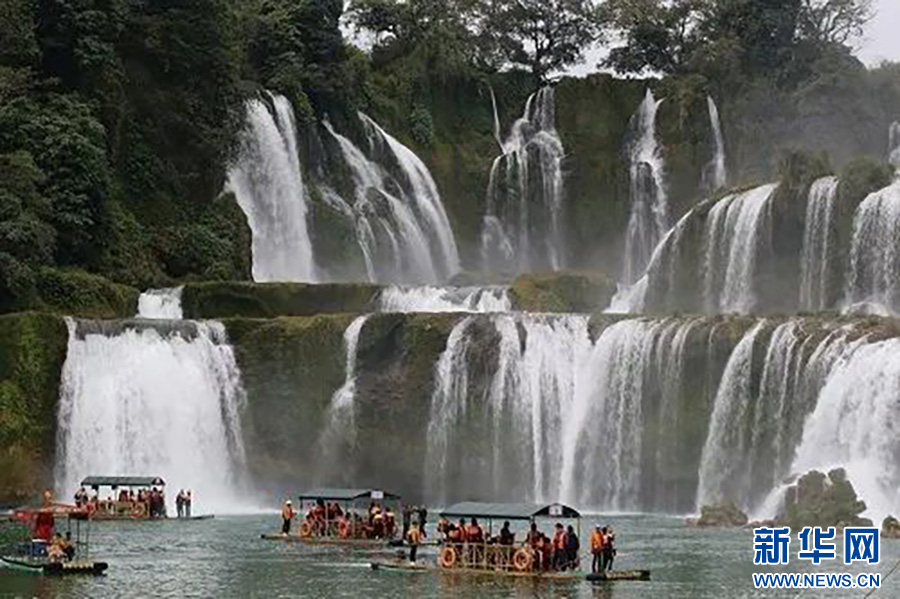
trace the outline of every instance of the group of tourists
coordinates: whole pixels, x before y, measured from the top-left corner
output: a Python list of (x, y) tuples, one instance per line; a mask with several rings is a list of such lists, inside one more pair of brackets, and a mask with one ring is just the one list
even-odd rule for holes
[(165, 492), (160, 488), (154, 487), (147, 489), (141, 489), (136, 492), (132, 489), (121, 488), (117, 495), (111, 495), (105, 499), (100, 499), (96, 487), (90, 496), (85, 488), (81, 487), (74, 495), (74, 499), (76, 507), (85, 509), (91, 513), (107, 514), (111, 516), (141, 518), (166, 518)]
[(509, 521), (505, 522), (497, 535), (487, 536), (475, 517), (467, 521), (461, 518), (458, 525), (442, 517), (437, 526), (444, 545), (454, 550), (455, 555), (448, 551), (442, 553), (442, 567), (453, 567), (458, 559), (470, 567), (498, 567), (513, 568), (520, 571), (541, 572), (575, 570), (579, 565), (580, 540), (573, 526), (564, 527), (560, 522), (555, 525), (553, 537), (549, 537), (538, 529), (537, 524), (533, 523), (518, 551), (512, 551), (517, 542)]
[(191, 518), (192, 502), (192, 491), (181, 489), (176, 497), (176, 509), (178, 518)]
[(616, 555), (615, 540), (615, 533), (611, 526), (602, 526), (598, 524), (595, 528), (591, 535), (590, 541), (593, 558), (592, 567), (592, 573), (601, 573), (612, 570), (612, 566)]
[[(397, 522), (395, 512), (389, 507), (382, 507), (378, 502), (372, 501), (365, 515), (353, 510), (343, 510), (337, 502), (326, 502), (319, 498), (309, 509), (300, 525), (299, 535), (305, 537), (317, 536), (322, 537), (337, 537), (345, 539), (389, 540), (394, 538), (397, 532)], [(291, 500), (286, 500), (282, 507), (282, 535), (290, 535), (292, 521), (297, 515)], [(405, 538), (407, 529), (403, 529)]]

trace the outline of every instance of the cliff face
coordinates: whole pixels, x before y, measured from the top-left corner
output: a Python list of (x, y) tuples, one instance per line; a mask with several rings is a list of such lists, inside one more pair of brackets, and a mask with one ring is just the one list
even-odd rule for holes
[(62, 319), (55, 316), (33, 313), (0, 316), (0, 505), (14, 505), (31, 499), (45, 488), (51, 487), (55, 455), (56, 413), (60, 376), (66, 353), (67, 329)]

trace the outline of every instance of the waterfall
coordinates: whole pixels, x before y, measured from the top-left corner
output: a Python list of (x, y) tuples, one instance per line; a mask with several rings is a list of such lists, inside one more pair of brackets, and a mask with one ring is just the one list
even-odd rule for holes
[(493, 119), (493, 134), (496, 141), (501, 152), (505, 152), (503, 141), (501, 135), (501, 129), (495, 94), (492, 86), (489, 86)]
[(495, 159), (490, 170), (482, 235), (482, 254), (485, 270), (505, 272), (510, 271), (526, 272), (544, 268), (556, 270), (565, 266), (561, 211), (564, 198), (563, 179), (561, 167), (564, 149), (555, 127), (555, 106), (553, 87), (545, 87), (528, 97), (523, 116), (516, 121), (506, 142), (502, 144), (503, 154)]
[(765, 326), (765, 321), (761, 321), (742, 339), (730, 356), (716, 395), (707, 438), (703, 449), (699, 474), (698, 495), (698, 506), (717, 503), (735, 496), (741, 497), (745, 494), (748, 486), (749, 468), (745, 458), (751, 449), (745, 424), (753, 397), (751, 382), (755, 341)]
[(700, 330), (703, 319), (627, 320), (609, 325), (594, 342), (589, 332), (588, 316), (511, 314), (466, 317), (453, 329), (435, 370), (435, 390), (432, 397), (425, 464), (426, 496), (431, 503), (442, 504), (467, 496), (509, 501), (544, 501), (559, 500), (600, 509), (632, 510), (657, 505), (685, 506), (685, 494), (691, 500), (696, 489), (674, 482), (656, 494), (650, 483), (656, 470), (669, 473), (685, 447), (678, 435), (653, 434), (645, 445), (646, 427), (691, 426), (682, 398), (695, 393), (687, 390), (688, 378), (687, 339)]
[[(341, 465), (351, 459), (356, 437), (356, 427), (355, 406), (356, 394), (358, 347), (361, 332), (370, 315), (362, 315), (354, 319), (344, 332), (343, 340), (345, 349), (345, 379), (341, 387), (333, 394), (325, 419), (325, 424), (319, 439), (320, 462), (325, 462), (320, 467), (320, 478), (331, 477), (330, 483), (335, 484), (333, 472), (345, 472)], [(343, 484), (353, 484), (349, 480)]]
[(760, 252), (771, 243), (771, 224), (768, 214), (768, 204), (778, 185), (771, 184), (726, 197), (715, 203), (707, 217), (705, 236), (704, 291), (705, 306), (708, 313), (748, 313), (755, 309), (757, 300), (754, 283)]
[(267, 101), (255, 99), (246, 102), (247, 124), (242, 136), (240, 152), (237, 160), (228, 173), (227, 190), (233, 192), (248, 221), (252, 233), (253, 279), (259, 282), (272, 281), (302, 281), (313, 282), (317, 281), (311, 241), (307, 229), (307, 195), (302, 176), (296, 142), (296, 128), (293, 110), (288, 99), (279, 95), (267, 94)]
[(900, 312), (900, 237), (897, 233), (900, 229), (900, 182), (869, 195), (856, 210), (853, 223), (850, 262), (845, 304), (848, 311), (887, 314)]
[(889, 134), (889, 149), (888, 158), (889, 164), (893, 166), (900, 173), (900, 122), (893, 122), (890, 127)]
[(707, 104), (713, 137), (713, 155), (705, 170), (703, 175), (704, 183), (704, 187), (710, 192), (725, 188), (727, 184), (727, 175), (725, 147), (718, 108), (711, 96), (707, 96)]
[(900, 504), (900, 471), (896, 457), (900, 452), (897, 434), (900, 421), (900, 341), (896, 338), (876, 343), (858, 345), (838, 362), (821, 392), (815, 410), (806, 422), (791, 471), (799, 474), (814, 469), (825, 471), (838, 466), (846, 468), (850, 482), (867, 505), (866, 515), (878, 523), (888, 514), (896, 514)]
[(126, 322), (115, 335), (104, 334), (102, 323), (68, 321), (69, 337), (67, 356), (62, 373), (58, 418), (56, 484), (59, 497), (70, 497), (87, 475), (123, 475), (162, 476), (169, 490), (170, 513), (174, 513), (174, 496), (181, 487), (193, 489), (197, 507), (204, 511), (232, 510), (240, 506), (240, 486), (245, 462), (240, 415), (245, 398), (232, 348), (227, 343), (224, 326), (216, 322), (194, 323), (167, 331), (150, 326), (130, 327)]
[(813, 182), (808, 195), (800, 268), (801, 273), (800, 290), (800, 306), (802, 310), (813, 311), (821, 311), (830, 307), (829, 294), (831, 279), (829, 270), (836, 257), (834, 253), (835, 235), (834, 226), (838, 180), (834, 177), (825, 177)]
[[(447, 505), (451, 504), (447, 478), (442, 475), (448, 470), (448, 461), (451, 457), (452, 447), (455, 437), (464, 431), (464, 427), (458, 425), (464, 421), (469, 402), (468, 391), (468, 368), (466, 363), (470, 341), (467, 332), (473, 321), (468, 317), (455, 326), (447, 340), (447, 345), (435, 368), (435, 389), (432, 396), (427, 433), (429, 442), (426, 448), (425, 465), (425, 488), (426, 496), (432, 499), (432, 505)], [(463, 444), (465, 440), (459, 439), (458, 443)]]
[(626, 234), (623, 282), (630, 285), (640, 278), (651, 257), (653, 250), (668, 228), (668, 211), (667, 194), (664, 179), (664, 165), (662, 151), (656, 136), (656, 116), (662, 100), (658, 101), (654, 98), (652, 91), (648, 89), (645, 98), (631, 121), (631, 138), (628, 149), (630, 161), (631, 193), (631, 212)]
[(144, 292), (139, 296), (137, 317), (147, 319), (156, 319), (179, 320), (183, 318), (181, 302), (183, 287), (172, 288), (151, 289)]
[(343, 209), (355, 223), (357, 241), (365, 258), (370, 280), (374, 282), (437, 283), (447, 279), (459, 270), (458, 250), (435, 183), (426, 167), (414, 153), (391, 136), (366, 115), (358, 113), (367, 137), (368, 154), (326, 122), (325, 128), (337, 142), (354, 181), (355, 200)]
[(379, 298), (379, 311), (386, 312), (508, 312), (512, 309), (507, 287), (440, 287), (428, 286), (412, 287), (390, 286), (382, 291)]

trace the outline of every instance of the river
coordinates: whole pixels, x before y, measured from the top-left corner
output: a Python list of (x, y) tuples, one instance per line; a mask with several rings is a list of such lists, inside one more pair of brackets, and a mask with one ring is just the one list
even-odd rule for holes
[[(391, 552), (374, 552), (261, 541), (258, 533), (274, 531), (279, 526), (278, 515), (223, 516), (207, 521), (179, 522), (99, 522), (92, 528), (92, 554), (111, 564), (106, 577), (55, 579), (0, 570), (0, 597), (237, 597), (333, 597), (346, 598), (395, 597), (526, 598), (530, 597), (601, 598), (708, 598), (757, 596), (751, 580), (751, 572), (868, 572), (885, 574), (900, 557), (900, 542), (881, 539), (881, 563), (877, 566), (855, 565), (850, 571), (838, 562), (817, 567), (796, 559), (798, 541), (793, 537), (791, 565), (781, 568), (753, 567), (752, 531), (735, 529), (698, 530), (685, 526), (682, 519), (653, 515), (621, 515), (602, 519), (616, 529), (619, 547), (616, 567), (652, 569), (652, 581), (593, 584), (586, 582), (554, 582), (428, 573), (373, 572), (367, 565), (372, 557), (391, 556)], [(865, 591), (806, 591), (802, 598), (864, 596)], [(900, 574), (888, 579), (874, 597), (900, 596)], [(767, 591), (765, 597), (796, 597), (797, 591)], [(589, 517), (582, 522), (582, 545), (586, 544), (588, 528), (597, 518)], [(434, 557), (433, 549), (423, 552), (425, 559)]]

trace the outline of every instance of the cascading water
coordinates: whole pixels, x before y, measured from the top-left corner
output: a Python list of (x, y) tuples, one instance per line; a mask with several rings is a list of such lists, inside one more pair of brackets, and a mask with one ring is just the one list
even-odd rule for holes
[(890, 127), (889, 134), (889, 145), (888, 162), (900, 173), (900, 122), (893, 122)]
[(386, 312), (511, 312), (511, 302), (506, 287), (436, 287), (430, 286), (410, 287), (390, 286), (383, 290), (379, 298), (379, 311)]
[[(338, 133), (328, 122), (324, 123), (326, 129), (338, 143), (343, 157), (353, 176), (355, 188), (355, 200), (343, 210), (355, 223), (357, 240), (365, 259), (370, 281), (429, 284), (444, 281), (459, 270), (458, 250), (435, 183), (424, 164), (412, 151), (388, 134), (369, 117), (359, 112), (359, 117), (367, 137), (368, 155), (345, 136)], [(333, 191), (328, 195), (341, 201)]]
[(711, 96), (707, 96), (707, 104), (713, 137), (713, 155), (703, 173), (704, 186), (709, 193), (727, 187), (727, 174), (725, 145), (718, 108)]
[(801, 277), (800, 284), (800, 309), (810, 311), (821, 311), (830, 307), (829, 294), (831, 280), (830, 269), (835, 259), (834, 253), (835, 235), (834, 227), (838, 179), (834, 177), (825, 177), (814, 182), (810, 189), (807, 202), (805, 224), (800, 266)]
[(657, 482), (657, 471), (665, 478), (687, 448), (678, 435), (654, 435), (646, 444), (644, 430), (682, 423), (688, 429), (683, 397), (696, 397), (697, 387), (688, 390), (688, 338), (696, 334), (703, 319), (629, 320), (611, 324), (592, 342), (587, 316), (570, 315), (550, 316), (512, 314), (485, 317), (469, 316), (456, 325), (435, 370), (435, 391), (432, 399), (425, 470), (427, 500), (438, 505), (460, 498), (461, 487), (465, 495), (511, 501), (561, 500), (594, 508), (627, 510), (661, 506), (675, 510), (693, 500), (696, 482), (689, 489), (669, 475), (673, 482)]
[(504, 145), (501, 136), (500, 121), (497, 106), (495, 93), (492, 86), (489, 86), (491, 101), (493, 120), (493, 131), (494, 137), (498, 144), (500, 150), (504, 152)]
[(771, 226), (767, 206), (778, 185), (770, 184), (723, 198), (712, 207), (707, 217), (705, 237), (705, 261), (704, 301), (707, 313), (750, 313), (755, 307), (757, 299), (754, 283), (761, 252), (771, 245)]
[(815, 410), (806, 421), (801, 441), (791, 468), (791, 472), (802, 473), (815, 469), (826, 472), (833, 467), (844, 467), (854, 488), (867, 505), (867, 514), (877, 525), (887, 514), (896, 514), (900, 503), (900, 470), (897, 459), (900, 449), (896, 432), (900, 421), (900, 339), (891, 339), (881, 342), (858, 346), (836, 365), (821, 391)]
[(137, 318), (154, 319), (179, 320), (183, 318), (183, 313), (181, 305), (181, 299), (183, 287), (172, 288), (151, 289), (144, 292), (139, 296)]
[(765, 321), (761, 321), (739, 343), (730, 357), (718, 389), (710, 421), (709, 430), (702, 454), (699, 474), (698, 495), (698, 506), (718, 503), (733, 496), (742, 496), (747, 492), (749, 473), (746, 457), (751, 447), (746, 431), (747, 412), (753, 399), (752, 380), (754, 346), (757, 338), (764, 328)]
[(854, 217), (850, 263), (845, 304), (846, 311), (882, 314), (895, 314), (900, 312), (900, 238), (897, 234), (900, 229), (900, 181), (868, 196), (857, 209)]
[(246, 102), (247, 124), (242, 137), (239, 157), (228, 173), (227, 190), (233, 193), (246, 216), (252, 233), (253, 277), (257, 282), (274, 281), (300, 281), (313, 282), (317, 280), (312, 247), (307, 227), (307, 194), (303, 181), (296, 141), (296, 128), (293, 110), (289, 101), (284, 96), (267, 94), (265, 99), (254, 99)]
[(556, 270), (565, 266), (562, 221), (564, 190), (561, 166), (564, 149), (555, 127), (555, 106), (553, 87), (545, 87), (528, 97), (523, 116), (514, 123), (509, 138), (502, 145), (504, 154), (495, 159), (491, 168), (482, 227), (482, 256), (485, 270), (501, 272), (525, 272), (545, 268)]
[(123, 475), (160, 476), (166, 481), (171, 503), (178, 488), (193, 488), (196, 508), (205, 511), (229, 511), (241, 508), (241, 486), (245, 460), (240, 415), (245, 398), (233, 352), (227, 341), (224, 328), (220, 323), (187, 323), (169, 329), (123, 324), (115, 332), (105, 331), (103, 322), (69, 321), (69, 341), (66, 361), (63, 367), (58, 417), (56, 486), (61, 497), (71, 497), (84, 476), (92, 475)]
[(353, 481), (335, 481), (335, 473), (341, 473), (345, 471), (341, 466), (351, 459), (356, 435), (356, 425), (355, 408), (357, 375), (357, 350), (361, 333), (370, 315), (362, 315), (353, 320), (344, 333), (344, 345), (346, 354), (345, 379), (341, 387), (333, 394), (325, 419), (325, 425), (319, 439), (320, 463), (321, 471), (319, 476), (331, 484), (353, 484)]
[(631, 210), (625, 242), (625, 254), (622, 283), (629, 286), (641, 277), (650, 260), (654, 249), (669, 227), (668, 203), (664, 177), (664, 165), (661, 148), (656, 137), (656, 116), (662, 100), (658, 101), (654, 98), (652, 91), (648, 89), (645, 98), (631, 121), (631, 137), (628, 147), (630, 162), (631, 192)]

